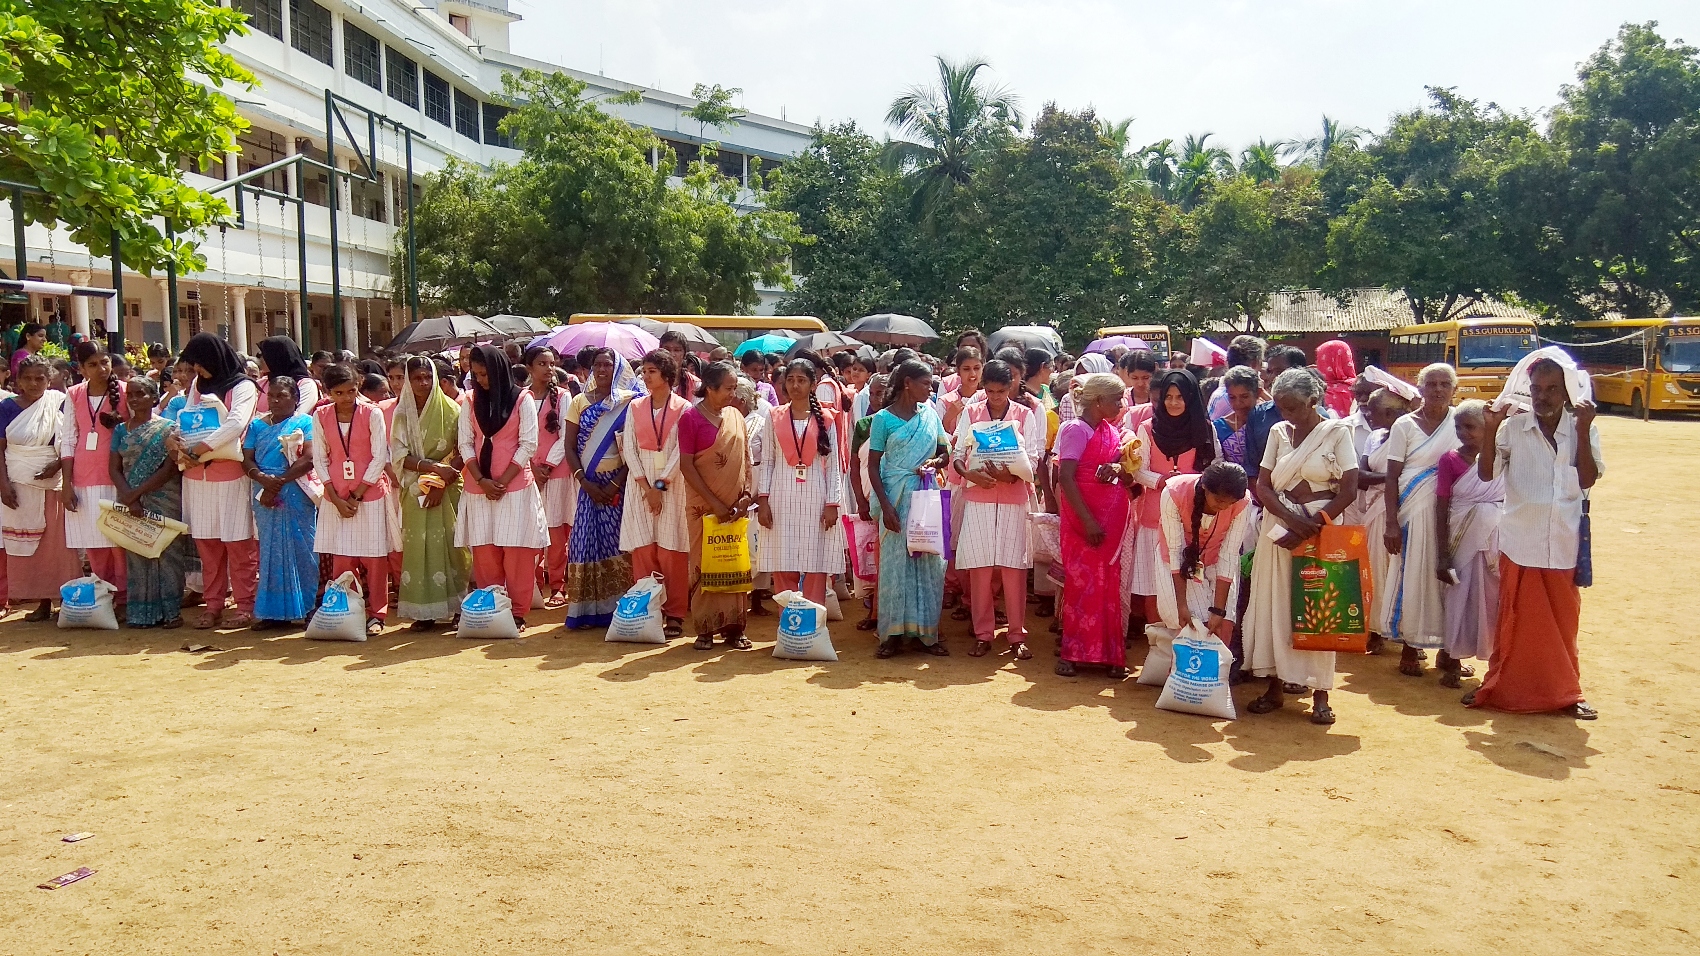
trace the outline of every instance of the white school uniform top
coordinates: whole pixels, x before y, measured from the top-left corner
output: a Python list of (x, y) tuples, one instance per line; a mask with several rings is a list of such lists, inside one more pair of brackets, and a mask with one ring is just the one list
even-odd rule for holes
[[(543, 550), (549, 546), (549, 533), (541, 494), (534, 480), (523, 488), (510, 490), (497, 502), (489, 501), (475, 483), (464, 489), (457, 518), (454, 543), (456, 547), (497, 546)], [(538, 444), (537, 403), (528, 390), (522, 392), (515, 410), (520, 417), (518, 442), (512, 461), (527, 467)], [(479, 442), (474, 439), (472, 401), (461, 402), (457, 445), (464, 461), (477, 461)]]
[[(1504, 477), (1505, 498), (1504, 514), (1499, 527), (1500, 551), (1521, 567), (1562, 570), (1576, 567), (1583, 496), (1575, 461), (1577, 438), (1574, 414), (1567, 409), (1563, 411), (1554, 435), (1556, 450), (1542, 434), (1537, 418), (1531, 411), (1512, 415), (1503, 422), (1496, 436), (1494, 475)], [(1597, 426), (1590, 426), (1589, 447), (1600, 476), (1605, 472)]]
[[(382, 557), (402, 549), (401, 529), (394, 517), (387, 498), (360, 501), (354, 518), (343, 518), (327, 496), (318, 506), (313, 548), (317, 553), (346, 557)], [(380, 411), (370, 417), (369, 439), (371, 459), (359, 480), (369, 485), (375, 484), (382, 476), (389, 461), (389, 443), (383, 415)], [(340, 434), (334, 439), (319, 425), (315, 416), (312, 445), (314, 469), (321, 482), (328, 487), (331, 482), (331, 468), (329, 460), (329, 441), (345, 441), (351, 436), (353, 423), (336, 422)], [(367, 414), (363, 406), (357, 409), (357, 414)]]

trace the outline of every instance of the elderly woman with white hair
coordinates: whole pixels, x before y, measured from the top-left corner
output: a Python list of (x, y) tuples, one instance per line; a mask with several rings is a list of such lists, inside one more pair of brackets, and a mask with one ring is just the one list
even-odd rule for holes
[(1283, 420), (1272, 427), (1256, 477), (1255, 494), (1264, 511), (1253, 561), (1251, 594), (1243, 624), (1243, 670), (1269, 680), (1266, 692), (1247, 707), (1252, 714), (1266, 714), (1284, 706), (1283, 683), (1302, 685), (1314, 693), (1310, 722), (1327, 726), (1336, 720), (1328, 701), (1335, 670), (1335, 652), (1295, 650), (1292, 645), (1291, 583), (1292, 551), (1319, 533), (1326, 518), (1335, 521), (1357, 496), (1358, 464), (1350, 426), (1341, 420), (1324, 418), (1318, 408), (1325, 391), (1321, 380), (1302, 367), (1283, 371), (1272, 386), (1273, 401)]
[[(1435, 571), (1440, 551), (1435, 514), (1441, 460), (1460, 446), (1452, 405), (1457, 381), (1455, 369), (1442, 362), (1425, 367), (1418, 378), (1422, 405), (1393, 423), (1384, 451), (1387, 461), (1385, 489), (1385, 549), (1390, 556), (1388, 574), (1389, 601), (1385, 637), (1404, 643), (1399, 673), (1417, 678), (1423, 675), (1422, 650), (1443, 648), (1447, 629), (1442, 583)], [(1441, 649), (1439, 662), (1442, 670), (1452, 670), (1448, 655)], [(1471, 676), (1472, 669), (1460, 668), (1461, 676)]]
[(1113, 680), (1127, 676), (1123, 636), (1126, 625), (1130, 595), (1123, 583), (1123, 537), (1130, 532), (1130, 498), (1125, 484), (1133, 477), (1123, 472), (1121, 460), (1126, 434), (1118, 423), (1125, 386), (1109, 373), (1091, 373), (1081, 377), (1077, 395), (1082, 417), (1062, 424), (1057, 435), (1056, 454), (1060, 462), (1060, 539), (1068, 610), (1063, 619), (1061, 651), (1056, 671), (1060, 676), (1075, 677), (1077, 663), (1104, 666)]

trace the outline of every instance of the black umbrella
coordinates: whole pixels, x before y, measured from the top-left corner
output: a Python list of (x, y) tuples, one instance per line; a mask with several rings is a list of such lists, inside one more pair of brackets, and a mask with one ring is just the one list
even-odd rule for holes
[(551, 327), (539, 319), (533, 317), (509, 314), (500, 314), (485, 319), (491, 326), (512, 337), (527, 340), (552, 332)]
[(807, 349), (824, 356), (838, 351), (852, 350), (862, 347), (863, 343), (840, 333), (828, 331), (810, 334), (799, 338), (794, 346), (787, 350), (786, 357), (790, 358), (800, 351)]
[(659, 338), (667, 332), (679, 332), (684, 338), (687, 351), (701, 353), (706, 353), (724, 345), (707, 330), (694, 324), (681, 322), (664, 322), (648, 317), (638, 316), (617, 320), (623, 324), (634, 325)]
[(899, 346), (914, 346), (938, 339), (938, 334), (925, 322), (915, 317), (897, 314), (885, 313), (860, 318), (851, 323), (843, 332), (862, 341)]
[(1060, 354), (1063, 348), (1060, 338), (1054, 329), (1047, 326), (1014, 326), (997, 329), (988, 337), (989, 349), (994, 353), (1006, 347), (1016, 347), (1023, 350), (1035, 348), (1045, 351), (1053, 356)]
[(510, 336), (475, 315), (463, 314), (424, 319), (405, 328), (386, 347), (393, 352), (424, 353), (439, 352), (454, 346), (480, 341), (500, 341)]

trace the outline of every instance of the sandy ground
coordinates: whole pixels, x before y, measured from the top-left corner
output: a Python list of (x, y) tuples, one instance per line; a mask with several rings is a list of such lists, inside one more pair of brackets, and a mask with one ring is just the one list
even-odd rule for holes
[[(683, 642), (653, 651), (550, 628), (519, 642), (480, 644), (394, 632), (366, 645), (308, 643), (295, 636), (220, 633), (202, 656), (177, 650), (194, 632), (66, 633), (8, 618), (0, 634), (0, 953), (861, 953), (1700, 952), (1700, 726), (1695, 659), (1677, 651), (1700, 603), (1687, 546), (1700, 538), (1700, 422), (1601, 419), (1609, 470), (1594, 506), (1598, 585), (1584, 594), (1584, 685), (1600, 721), (1466, 712), (1454, 691), (1397, 675), (1395, 655), (1344, 660), (1334, 728), (1310, 726), (1301, 707), (1227, 723), (1155, 710), (1156, 688), (1053, 676), (1047, 641), (1033, 662), (967, 658), (965, 624), (950, 625), (955, 657), (874, 660), (867, 635), (841, 630), (842, 663), (820, 666), (774, 661), (758, 628), (756, 652), (699, 654)], [(34, 884), (86, 864), (99, 874), (53, 893)], [(78, 845), (58, 841), (73, 830), (97, 833)]]

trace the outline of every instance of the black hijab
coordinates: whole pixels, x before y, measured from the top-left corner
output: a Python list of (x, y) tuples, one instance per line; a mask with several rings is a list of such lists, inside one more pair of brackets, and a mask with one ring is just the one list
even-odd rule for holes
[(257, 352), (265, 363), (268, 377), (275, 378), (286, 375), (299, 381), (310, 379), (312, 375), (296, 342), (287, 335), (270, 336), (257, 344)]
[(480, 387), (475, 374), (473, 378), (473, 410), (484, 439), (479, 452), (480, 471), (488, 478), (493, 450), (493, 436), (505, 426), (513, 414), (521, 396), (521, 389), (514, 381), (509, 361), (502, 350), (490, 345), (474, 346), (470, 361), (485, 367), (488, 388)]
[(210, 333), (203, 332), (194, 335), (184, 347), (181, 354), (181, 360), (202, 367), (209, 373), (209, 377), (198, 377), (197, 382), (198, 393), (205, 396), (222, 396), (246, 377), (245, 364), (232, 347), (223, 339)]
[[(1166, 371), (1155, 378), (1151, 387), (1153, 439), (1155, 443), (1166, 457), (1175, 458), (1192, 449), (1197, 451), (1192, 468), (1200, 473), (1214, 458), (1214, 432), (1195, 377), (1186, 369)], [(1186, 406), (1182, 416), (1172, 416), (1167, 412), (1164, 400), (1170, 387), (1178, 388)]]

